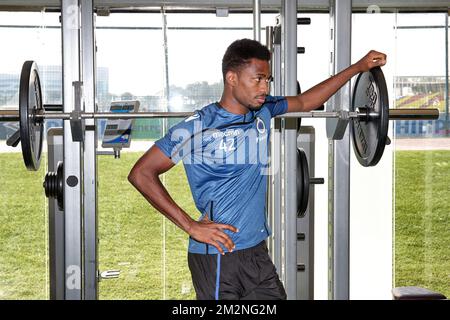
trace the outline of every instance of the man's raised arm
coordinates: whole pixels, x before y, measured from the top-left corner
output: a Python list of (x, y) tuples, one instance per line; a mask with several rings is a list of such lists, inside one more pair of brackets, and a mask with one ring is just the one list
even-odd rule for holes
[(344, 85), (354, 76), (359, 73), (367, 71), (376, 66), (382, 66), (386, 64), (386, 54), (372, 50), (360, 60), (337, 74), (318, 84), (303, 93), (299, 95), (286, 97), (288, 104), (288, 112), (307, 112), (315, 109), (319, 107), (324, 103)]

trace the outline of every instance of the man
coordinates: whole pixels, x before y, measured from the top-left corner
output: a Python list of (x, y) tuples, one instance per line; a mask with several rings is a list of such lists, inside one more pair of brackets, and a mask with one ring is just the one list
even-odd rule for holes
[[(270, 53), (266, 47), (254, 40), (242, 39), (234, 42), (228, 47), (222, 61), (224, 88), (220, 101), (206, 106), (170, 129), (166, 136), (156, 142), (137, 162), (129, 174), (129, 180), (154, 207), (189, 235), (188, 263), (198, 299), (286, 299), (286, 293), (269, 256), (265, 240), (270, 234), (266, 219), (265, 202), (267, 162), (270, 121), (272, 117), (288, 112), (300, 112), (314, 110), (323, 104), (341, 87), (355, 75), (386, 63), (386, 55), (372, 50), (359, 61), (341, 72), (297, 96), (281, 97), (268, 96), (271, 74), (269, 65)], [(202, 215), (198, 220), (194, 220), (176, 204), (160, 181), (159, 176), (170, 169), (182, 158), (191, 190), (196, 206)]]

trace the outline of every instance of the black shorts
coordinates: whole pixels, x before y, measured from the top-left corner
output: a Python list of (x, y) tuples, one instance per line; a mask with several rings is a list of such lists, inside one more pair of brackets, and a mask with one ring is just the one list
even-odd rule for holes
[(270, 258), (267, 247), (266, 242), (264, 241), (254, 247), (236, 251), (224, 255), (218, 254), (209, 255), (203, 254), (188, 253), (188, 263), (196, 293), (197, 299), (202, 300), (273, 300), (286, 299), (286, 295), (284, 287), (279, 278), (274, 265)]

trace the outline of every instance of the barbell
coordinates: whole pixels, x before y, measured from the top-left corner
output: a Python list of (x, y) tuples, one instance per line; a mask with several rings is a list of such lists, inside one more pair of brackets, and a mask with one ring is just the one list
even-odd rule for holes
[[(380, 66), (358, 75), (353, 89), (352, 104), (349, 111), (344, 110), (331, 112), (318, 111), (289, 113), (278, 116), (284, 118), (336, 118), (346, 126), (349, 121), (354, 150), (359, 162), (364, 166), (375, 166), (381, 158), (386, 144), (390, 141), (387, 135), (388, 131), (388, 120), (434, 120), (439, 118), (439, 109), (389, 109), (388, 93), (384, 76)], [(121, 119), (144, 118), (177, 118), (190, 116), (194, 112), (143, 112), (129, 113), (73, 111), (65, 114), (61, 105), (44, 105), (43, 100), (39, 75), (37, 64), (33, 61), (26, 61), (23, 65), (20, 78), (19, 95), (19, 110), (0, 110), (0, 121), (12, 122), (18, 120), (20, 129), (7, 140), (8, 145), (16, 147), (21, 140), (22, 153), (25, 165), (30, 170), (36, 171), (39, 167), (43, 141), (44, 119), (55, 119), (70, 120), (71, 125), (86, 119)], [(53, 112), (57, 109), (61, 112)]]

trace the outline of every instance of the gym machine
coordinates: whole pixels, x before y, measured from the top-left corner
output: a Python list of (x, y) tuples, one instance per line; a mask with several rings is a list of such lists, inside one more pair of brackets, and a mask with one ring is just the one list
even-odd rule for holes
[[(185, 117), (193, 113), (137, 112), (124, 114), (97, 112), (95, 105), (95, 45), (92, 0), (62, 0), (63, 73), (63, 106), (44, 106), (37, 64), (32, 61), (25, 62), (21, 72), (19, 108), (16, 112), (0, 110), (0, 121), (18, 121), (21, 129), (8, 140), (10, 146), (17, 146), (20, 140), (25, 166), (30, 170), (38, 170), (40, 163), (45, 119), (64, 119), (63, 135), (58, 135), (62, 143), (63, 162), (52, 160), (53, 171), (49, 172), (44, 183), (47, 195), (54, 198), (59, 209), (64, 208), (64, 222), (55, 216), (54, 227), (64, 225), (64, 233), (63, 252), (61, 246), (49, 249), (64, 253), (64, 259), (50, 264), (62, 272), (55, 278), (63, 282), (63, 287), (57, 287), (59, 297), (66, 299), (96, 299), (98, 294), (97, 239), (97, 183), (96, 156), (97, 140), (95, 119), (120, 119)], [(282, 149), (279, 162), (281, 171), (272, 182), (277, 189), (271, 192), (285, 192), (283, 203), (279, 202), (273, 209), (284, 215), (283, 240), (276, 238), (272, 247), (282, 246), (284, 252), (275, 252), (274, 260), (279, 266), (289, 299), (304, 298), (312, 299), (311, 292), (304, 296), (298, 293), (297, 275), (302, 268), (297, 261), (297, 241), (302, 238), (297, 229), (297, 218), (306, 216), (309, 198), (309, 184), (323, 182), (313, 178), (305, 179), (311, 170), (304, 149), (313, 160), (313, 130), (305, 132), (309, 144), (299, 146), (299, 119), (308, 117), (317, 118), (327, 118), (334, 127), (332, 140), (337, 144), (340, 139), (344, 139), (349, 124), (354, 150), (359, 161), (364, 166), (375, 166), (381, 158), (385, 145), (390, 142), (387, 136), (388, 119), (438, 119), (438, 109), (400, 110), (389, 109), (386, 85), (381, 69), (375, 68), (370, 71), (359, 75), (353, 93), (352, 106), (345, 106), (345, 101), (339, 109), (323, 112), (293, 113), (277, 117), (274, 123), (273, 138), (275, 142), (272, 151)], [(275, 84), (275, 94), (293, 95), (297, 93), (296, 68), (296, 54), (305, 50), (298, 50), (296, 45), (297, 7), (296, 1), (283, 1), (279, 42), (273, 42), (273, 53), (278, 52), (272, 63), (274, 78), (279, 77)], [(331, 296), (338, 299), (346, 298), (345, 293), (349, 288), (336, 290), (345, 294)], [(274, 225), (275, 237), (281, 236), (279, 223)], [(311, 288), (311, 283), (305, 287)]]

